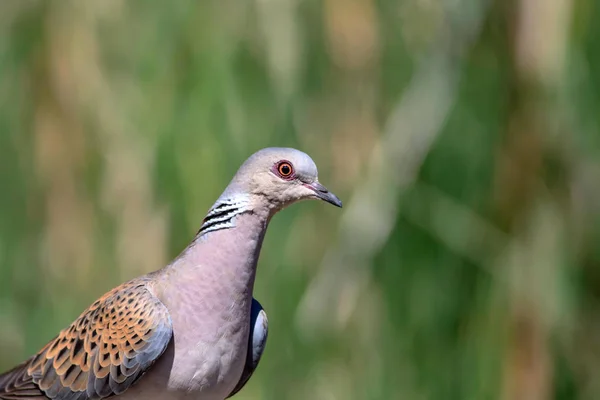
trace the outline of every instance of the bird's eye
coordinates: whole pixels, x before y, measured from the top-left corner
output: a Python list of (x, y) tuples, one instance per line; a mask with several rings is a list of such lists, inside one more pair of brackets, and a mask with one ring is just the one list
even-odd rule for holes
[(290, 162), (285, 161), (281, 161), (277, 166), (277, 171), (281, 177), (286, 178), (288, 178), (292, 176), (294, 171), (293, 167)]

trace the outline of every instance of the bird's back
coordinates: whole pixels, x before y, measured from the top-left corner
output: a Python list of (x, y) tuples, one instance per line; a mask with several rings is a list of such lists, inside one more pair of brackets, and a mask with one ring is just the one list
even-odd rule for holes
[(63, 330), (32, 358), (0, 376), (0, 400), (47, 398), (62, 400), (81, 400), (103, 398), (123, 393), (145, 374), (167, 348), (172, 336), (171, 320), (167, 309), (151, 290), (152, 276), (145, 276), (123, 284), (107, 293), (91, 305), (68, 327)]

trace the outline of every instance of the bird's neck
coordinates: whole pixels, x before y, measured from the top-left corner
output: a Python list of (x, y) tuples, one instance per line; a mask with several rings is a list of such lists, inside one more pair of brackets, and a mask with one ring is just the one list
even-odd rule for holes
[[(170, 311), (175, 335), (175, 356), (180, 364), (198, 365), (198, 349), (214, 352), (225, 360), (222, 366), (226, 372), (229, 368), (237, 368), (233, 375), (241, 374), (243, 360), (235, 360), (233, 350), (247, 347), (252, 297), (258, 259), (263, 240), (271, 214), (268, 208), (257, 206), (256, 202), (248, 201), (236, 207), (218, 201), (209, 211), (195, 240), (169, 266), (162, 270), (160, 283), (154, 288), (162, 302)], [(195, 375), (187, 377), (187, 371), (180, 371), (185, 377), (193, 382), (201, 378)], [(202, 364), (207, 362), (201, 357)], [(246, 354), (244, 349), (240, 354)]]
[(248, 196), (233, 196), (220, 198), (211, 208), (204, 219), (195, 239), (195, 241), (200, 240), (206, 240), (211, 232), (230, 229), (236, 227), (236, 217), (245, 213), (251, 213), (253, 210), (253, 203)]
[(272, 214), (270, 208), (261, 206), (260, 202), (246, 197), (232, 197), (218, 200), (207, 214), (195, 239), (170, 266), (170, 274), (199, 285), (227, 286), (223, 290), (236, 297), (244, 294), (249, 298), (252, 293), (257, 264), (265, 233)]

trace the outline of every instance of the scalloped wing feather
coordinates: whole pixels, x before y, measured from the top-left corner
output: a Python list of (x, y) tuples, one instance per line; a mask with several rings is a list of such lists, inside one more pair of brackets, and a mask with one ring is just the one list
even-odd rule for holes
[(172, 337), (172, 325), (168, 310), (148, 288), (149, 278), (133, 280), (114, 289), (95, 302), (70, 326), (62, 331), (35, 356), (25, 363), (0, 376), (0, 399), (15, 400), (49, 398), (55, 400), (84, 400), (101, 399), (123, 393), (142, 376), (165, 351)]

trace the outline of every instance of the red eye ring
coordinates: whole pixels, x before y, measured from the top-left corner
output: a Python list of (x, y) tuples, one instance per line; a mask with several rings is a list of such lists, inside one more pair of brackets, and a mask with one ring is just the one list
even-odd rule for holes
[(284, 179), (290, 179), (293, 177), (294, 173), (294, 169), (291, 163), (287, 161), (280, 161), (276, 166), (276, 171), (279, 176)]

